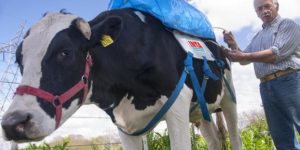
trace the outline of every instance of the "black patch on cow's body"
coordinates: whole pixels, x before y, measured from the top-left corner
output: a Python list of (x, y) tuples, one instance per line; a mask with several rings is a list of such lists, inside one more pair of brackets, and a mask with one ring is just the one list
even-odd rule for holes
[[(97, 88), (94, 88), (92, 100), (97, 99), (105, 100), (105, 97), (113, 97), (114, 103), (118, 103), (126, 94), (134, 96), (133, 102), (136, 108), (140, 110), (145, 109), (147, 106), (152, 105), (163, 95), (169, 96), (174, 88), (179, 78), (178, 65), (182, 67), (183, 66), (182, 61), (186, 54), (180, 49), (180, 45), (174, 41), (173, 35), (167, 34), (160, 22), (154, 19), (148, 19), (147, 22), (149, 25), (144, 24), (133, 12), (132, 10), (127, 10), (125, 11), (112, 11), (109, 13), (104, 13), (95, 19), (102, 18), (105, 20), (107, 16), (117, 16), (121, 18), (123, 25), (118, 38), (111, 46), (104, 48), (99, 44), (101, 43), (95, 45), (91, 52), (94, 57), (94, 67), (99, 68), (93, 73), (95, 86), (101, 84), (102, 88), (97, 92)], [(120, 93), (111, 89), (115, 86), (122, 88), (124, 92)], [(101, 33), (109, 34), (111, 32), (100, 29), (96, 34)], [(92, 27), (97, 26), (97, 24), (93, 25), (93, 21), (91, 21)], [(106, 104), (112, 103), (110, 98), (106, 100), (110, 101)], [(92, 38), (94, 40), (98, 39)]]
[[(90, 22), (92, 29), (92, 36), (90, 44), (90, 51), (93, 57), (94, 64), (93, 68), (93, 90), (92, 101), (96, 102), (102, 108), (106, 109), (106, 111), (113, 119), (112, 112), (113, 108), (109, 108), (113, 103), (116, 107), (122, 98), (129, 94), (134, 98), (132, 102), (137, 110), (143, 110), (148, 106), (152, 105), (163, 95), (169, 97), (171, 93), (174, 89), (179, 79), (184, 67), (184, 61), (186, 54), (172, 34), (160, 21), (148, 14), (145, 14), (146, 23), (142, 22), (132, 9), (123, 9), (119, 10), (113, 10), (102, 13)], [(221, 92), (222, 85), (221, 80), (216, 81), (208, 80), (205, 96), (208, 103), (213, 103)], [(103, 34), (111, 35), (114, 40), (114, 43), (104, 48), (99, 41)], [(202, 60), (194, 60), (194, 66), (200, 82), (202, 82)], [(216, 58), (221, 58), (226, 62), (222, 57), (220, 51), (217, 46), (209, 43), (207, 45), (212, 51)], [(210, 67), (217, 76), (221, 76), (220, 70), (214, 62), (209, 62)], [(192, 87), (189, 78), (186, 85)], [(193, 101), (197, 100), (194, 94)], [(202, 39), (205, 41), (214, 39)], [(105, 23), (110, 18), (109, 23)]]

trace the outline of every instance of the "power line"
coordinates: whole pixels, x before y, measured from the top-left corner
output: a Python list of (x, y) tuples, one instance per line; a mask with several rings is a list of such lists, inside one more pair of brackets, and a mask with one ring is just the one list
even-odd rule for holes
[(0, 79), (0, 93), (1, 98), (3, 101), (0, 107), (0, 112), (3, 112), (8, 101), (10, 101), (13, 94), (13, 92), (18, 84), (19, 71), (18, 68), (15, 63), (15, 54), (17, 47), (21, 41), (23, 36), (25, 24), (21, 25), (19, 30), (14, 38), (7, 43), (3, 44), (1, 44), (0, 51), (2, 55), (2, 60), (5, 61), (9, 61), (3, 64), (7, 64), (3, 73)]

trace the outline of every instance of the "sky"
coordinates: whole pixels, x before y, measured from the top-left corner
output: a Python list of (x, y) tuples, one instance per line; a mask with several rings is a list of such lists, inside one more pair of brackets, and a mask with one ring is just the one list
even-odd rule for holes
[(66, 9), (67, 11), (77, 15), (87, 20), (91, 20), (103, 10), (107, 9), (108, 4), (109, 0), (86, 0), (88, 1), (80, 0), (23, 0), (0, 0), (0, 26), (1, 24), (0, 32), (0, 43), (4, 43), (7, 42), (14, 37), (20, 26), (20, 25), (25, 24), (25, 31), (34, 23), (41, 19), (42, 15), (47, 12), (57, 12), (62, 9)]
[[(87, 20), (91, 20), (101, 12), (107, 9), (108, 0), (88, 0), (84, 1), (64, 0), (0, 0), (0, 45), (7, 42), (15, 36), (21, 24), (25, 24), (25, 31), (34, 23), (38, 21), (45, 12), (57, 11), (64, 9)], [(213, 27), (221, 27), (233, 32), (241, 49), (245, 48), (253, 36), (261, 27), (261, 21), (257, 17), (253, 8), (253, 0), (189, 0), (192, 4), (206, 14)], [(261, 105), (258, 88), (259, 82), (254, 75), (253, 69), (253, 65), (243, 66), (234, 63), (232, 66), (233, 80), (235, 87), (237, 98), (237, 107), (239, 112), (248, 113), (258, 109), (261, 110)], [(104, 113), (100, 110), (96, 109), (95, 106), (84, 106), (75, 114), (75, 118), (72, 118), (53, 134), (52, 137), (74, 133), (72, 129), (76, 128), (76, 132), (90, 137), (98, 133), (104, 133), (100, 126), (103, 124), (103, 120), (99, 119), (99, 115)], [(279, 0), (280, 5), (279, 14), (283, 17), (291, 18), (300, 24), (300, 0)], [(219, 43), (224, 44), (222, 40), (222, 31), (216, 29), (215, 32)], [(80, 119), (80, 117), (92, 116), (95, 115), (96, 119)], [(84, 128), (81, 127), (84, 121)], [(105, 132), (111, 132), (110, 129)], [(95, 129), (100, 128), (99, 131)], [(107, 125), (111, 127), (112, 125)]]

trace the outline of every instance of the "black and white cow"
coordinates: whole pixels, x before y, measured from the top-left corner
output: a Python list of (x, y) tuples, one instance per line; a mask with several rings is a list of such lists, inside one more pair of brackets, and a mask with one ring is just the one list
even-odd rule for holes
[[(144, 128), (166, 101), (174, 89), (184, 69), (184, 60), (187, 55), (179, 44), (170, 30), (164, 27), (160, 21), (150, 15), (130, 9), (121, 9), (103, 12), (88, 23), (76, 16), (66, 13), (48, 13), (37, 23), (31, 27), (17, 50), (16, 58), (21, 70), (23, 78), (17, 90), (12, 103), (3, 118), (2, 125), (6, 139), (21, 142), (35, 141), (43, 138), (50, 134), (63, 123), (80, 107), (82, 103), (87, 104), (93, 103), (105, 110), (117, 127), (128, 133), (133, 133)], [(201, 112), (196, 108), (189, 120), (191, 103), (195, 102), (196, 98), (188, 78), (175, 102), (162, 119), (166, 120), (170, 137), (172, 150), (186, 150), (191, 149), (189, 130), (189, 122), (201, 121), (200, 130), (208, 142), (209, 149), (215, 150), (221, 148), (215, 124), (201, 119)], [(210, 112), (221, 106), (225, 116), (233, 150), (239, 150), (242, 146), (237, 125), (236, 105), (232, 100), (223, 80), (208, 80), (205, 95)], [(142, 150), (142, 136), (132, 136), (119, 131), (124, 150)], [(227, 62), (216, 45), (207, 43), (215, 56)], [(194, 60), (195, 71), (200, 80), (202, 77), (201, 60)], [(208, 62), (215, 75), (221, 76), (220, 70), (214, 62)], [(226, 63), (225, 74), (227, 80), (231, 81), (228, 63)], [(93, 65), (90, 69), (90, 59), (86, 60), (88, 53), (92, 56)]]

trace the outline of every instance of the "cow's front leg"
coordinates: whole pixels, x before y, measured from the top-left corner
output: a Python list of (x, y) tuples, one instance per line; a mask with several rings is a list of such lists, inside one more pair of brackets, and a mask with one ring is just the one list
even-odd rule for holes
[(171, 149), (174, 150), (189, 150), (191, 149), (191, 145), (189, 127), (189, 112), (190, 104), (192, 96), (192, 90), (185, 85), (181, 91), (181, 92), (172, 106), (166, 114), (165, 118), (166, 118), (167, 125), (171, 143)]
[(131, 136), (126, 134), (119, 130), (119, 134), (123, 149), (124, 150), (142, 150), (142, 135), (138, 136)]
[(221, 143), (219, 135), (219, 131), (216, 126), (213, 120), (211, 121), (210, 122), (203, 119), (200, 119), (196, 126), (200, 129), (202, 135), (207, 143), (208, 147), (208, 150), (221, 150)]

